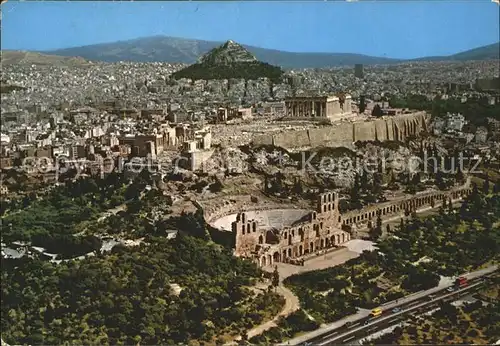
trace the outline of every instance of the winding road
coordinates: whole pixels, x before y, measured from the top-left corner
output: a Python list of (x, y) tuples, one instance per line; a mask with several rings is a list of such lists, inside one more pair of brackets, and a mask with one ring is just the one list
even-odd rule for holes
[(281, 283), (276, 289), (276, 292), (282, 295), (285, 299), (285, 304), (281, 312), (272, 319), (260, 325), (253, 328), (247, 332), (248, 338), (258, 335), (271, 328), (276, 326), (276, 323), (279, 318), (283, 316), (287, 316), (296, 311), (300, 308), (299, 298), (290, 290)]

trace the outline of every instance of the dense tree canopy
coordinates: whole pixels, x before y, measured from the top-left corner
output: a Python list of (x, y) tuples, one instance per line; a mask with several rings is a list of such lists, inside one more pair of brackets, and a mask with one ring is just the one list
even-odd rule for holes
[[(80, 261), (64, 262), (58, 265), (37, 259), (2, 260), (2, 336), (7, 343), (50, 344), (136, 344), (140, 339), (143, 344), (175, 344), (193, 339), (211, 340), (213, 336), (250, 327), (280, 310), (284, 300), (274, 294), (262, 294), (254, 297), (245, 286), (251, 285), (261, 273), (254, 264), (234, 257), (230, 252), (216, 245), (208, 246), (204, 241), (180, 234), (173, 242), (158, 238), (149, 245), (135, 248), (120, 248), (108, 255), (100, 255)], [(174, 294), (170, 284), (178, 284), (182, 289), (179, 295)]]

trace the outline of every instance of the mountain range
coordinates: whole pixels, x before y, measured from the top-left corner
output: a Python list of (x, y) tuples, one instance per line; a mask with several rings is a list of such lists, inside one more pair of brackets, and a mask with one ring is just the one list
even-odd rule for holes
[[(38, 53), (70, 57), (81, 57), (88, 60), (110, 62), (126, 61), (139, 62), (164, 62), (192, 64), (209, 51), (223, 44), (223, 42), (208, 41), (162, 36), (149, 37), (110, 43), (106, 43), (48, 51)], [(371, 65), (376, 64), (389, 64), (410, 61), (456, 61), (500, 59), (500, 42), (447, 56), (437, 56), (406, 60), (347, 53), (305, 53), (289, 52), (242, 45), (260, 61), (286, 68), (318, 68), (359, 64)]]

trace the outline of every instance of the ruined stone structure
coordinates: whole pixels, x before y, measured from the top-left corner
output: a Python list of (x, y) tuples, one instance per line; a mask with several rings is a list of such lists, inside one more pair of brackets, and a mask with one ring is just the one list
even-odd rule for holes
[(427, 124), (428, 118), (426, 112), (416, 112), (414, 113), (394, 116), (390, 116), (379, 119), (367, 121), (345, 122), (339, 123), (326, 127), (295, 131), (291, 131), (275, 134), (256, 136), (253, 140), (253, 145), (273, 145), (289, 149), (309, 147), (328, 146), (348, 146), (357, 141), (385, 141), (390, 140), (403, 141), (410, 136), (417, 136), (422, 132), (427, 130)]
[(367, 207), (360, 210), (351, 211), (342, 215), (341, 220), (342, 224), (349, 226), (356, 225), (361, 227), (366, 226), (371, 221), (373, 225), (380, 212), (382, 219), (388, 219), (397, 217), (401, 217), (412, 212), (426, 208), (433, 208), (438, 207), (443, 204), (443, 200), (450, 201), (448, 200), (456, 201), (460, 200), (467, 196), (472, 190), (470, 186), (470, 179), (463, 186), (455, 188), (449, 191), (433, 191), (427, 192), (408, 198)]
[(237, 256), (253, 259), (261, 266), (270, 266), (277, 262), (297, 263), (309, 255), (319, 251), (337, 247), (351, 239), (350, 233), (341, 230), (341, 217), (338, 207), (338, 198), (336, 193), (330, 192), (318, 195), (317, 210), (311, 212), (288, 226), (278, 229), (274, 228), (268, 229), (260, 227), (256, 220), (250, 220), (245, 213), (239, 213), (236, 220), (232, 224), (232, 230), (235, 248), (234, 253)]
[(352, 100), (350, 95), (346, 95), (341, 98), (337, 96), (326, 96), (304, 97), (294, 97), (285, 99), (285, 116), (288, 118), (310, 118), (318, 120), (327, 119), (325, 120), (336, 121), (341, 119), (345, 116), (352, 114), (351, 104)]
[[(234, 251), (236, 256), (252, 259), (260, 266), (271, 266), (278, 262), (297, 264), (311, 256), (342, 246), (346, 242), (357, 237), (357, 230), (367, 227), (370, 222), (374, 225), (379, 214), (383, 220), (403, 217), (415, 211), (436, 208), (442, 205), (444, 200), (460, 201), (472, 191), (469, 180), (466, 184), (448, 191), (431, 191), (406, 198), (375, 205), (341, 214), (338, 208), (338, 198), (336, 193), (331, 192), (319, 194), (317, 204), (317, 210), (307, 213), (293, 222), (282, 223), (283, 227), (278, 226), (268, 227), (260, 223), (254, 218), (249, 218), (246, 212), (238, 213), (235, 221), (231, 223)], [(298, 217), (298, 213), (292, 216)]]

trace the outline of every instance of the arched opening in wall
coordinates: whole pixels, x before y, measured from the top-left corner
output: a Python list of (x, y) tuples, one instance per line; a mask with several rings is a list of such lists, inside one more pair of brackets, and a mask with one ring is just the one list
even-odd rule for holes
[(331, 245), (334, 246), (338, 243), (335, 242), (335, 235), (334, 235), (330, 238), (331, 242)]
[(245, 232), (245, 225), (242, 225), (241, 229), (242, 227), (242, 233), (244, 236)]
[(331, 196), (331, 194), (328, 194), (328, 202), (331, 202), (332, 201)]
[(293, 231), (290, 233), (292, 233), (292, 237), (296, 236), (295, 235), (295, 230), (291, 230)]
[(288, 245), (291, 245), (292, 243), (292, 235), (290, 234), (288, 238)]
[(300, 239), (300, 241), (304, 241), (304, 239), (305, 235), (303, 230), (301, 228), (299, 231)]
[(253, 232), (256, 232), (256, 223), (254, 222), (252, 226), (253, 230)]
[(329, 211), (333, 210), (331, 208), (331, 204), (328, 204), (328, 211)]
[(283, 262), (284, 262), (287, 256), (287, 254), (286, 249), (282, 251), (282, 258)]
[(263, 256), (261, 259), (261, 266), (265, 267), (267, 264), (266, 260), (266, 256)]
[(324, 205), (323, 208), (323, 212), (326, 212), (326, 205)]
[(284, 234), (284, 238), (287, 239), (288, 238), (288, 234), (286, 231)]
[(320, 249), (323, 249), (325, 245), (324, 243), (324, 239), (321, 239), (320, 244)]
[(273, 265), (272, 258), (272, 256), (270, 255), (268, 255), (268, 265), (271, 265), (269, 266)]
[(263, 237), (261, 234), (258, 239), (259, 244), (263, 244)]
[(299, 256), (302, 256), (303, 254), (303, 249), (302, 245), (299, 245)]
[(345, 239), (345, 235), (343, 232), (342, 237), (342, 242), (343, 244), (346, 240)]
[(328, 247), (326, 248), (330, 247), (330, 242), (329, 238), (326, 238), (325, 241), (325, 247)]
[(310, 244), (309, 248), (311, 253), (314, 252), (314, 246), (313, 242), (310, 242)]
[(280, 256), (279, 252), (275, 252), (273, 255), (273, 259), (275, 263), (278, 262), (280, 262)]
[(288, 250), (288, 257), (292, 257), (292, 250), (290, 247)]
[(336, 244), (341, 244), (340, 237), (339, 233), (338, 235), (337, 233), (336, 238), (337, 236), (336, 240)]

